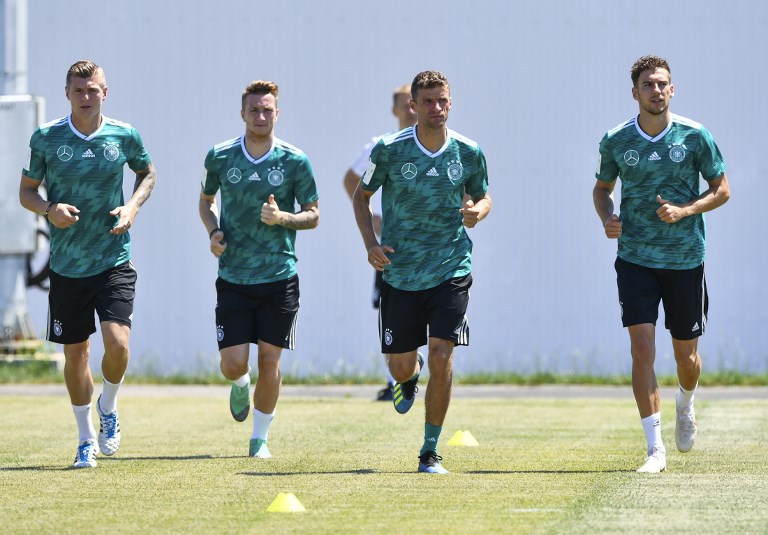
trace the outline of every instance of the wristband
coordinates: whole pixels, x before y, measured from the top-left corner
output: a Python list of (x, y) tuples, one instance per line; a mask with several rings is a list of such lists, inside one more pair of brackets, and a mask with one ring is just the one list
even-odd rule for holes
[(212, 239), (214, 233), (218, 232), (216, 231), (221, 231), (221, 230), (218, 226), (211, 231), (209, 235), (209, 239)]
[(49, 203), (43, 214), (44, 217), (47, 217), (51, 208), (54, 204), (57, 204), (54, 202), (49, 202)]

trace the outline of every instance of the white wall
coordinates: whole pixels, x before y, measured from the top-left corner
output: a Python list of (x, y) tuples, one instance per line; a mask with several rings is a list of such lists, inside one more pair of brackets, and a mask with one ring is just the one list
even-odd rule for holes
[[(628, 338), (620, 323), (613, 267), (615, 243), (605, 239), (591, 203), (597, 144), (604, 132), (637, 112), (630, 94), (629, 67), (638, 56), (652, 52), (669, 58), (677, 91), (672, 111), (704, 123), (715, 136), (729, 166), (732, 201), (709, 216), (707, 273), (711, 299), (710, 320), (700, 347), (707, 367), (768, 371), (768, 358), (758, 335), (766, 323), (764, 274), (768, 271), (763, 235), (766, 221), (759, 181), (766, 176), (764, 125), (768, 124), (764, 51), (768, 49), (768, 4), (756, 1), (683, 0), (655, 5), (620, 0), (480, 1), (394, 1), (384, 2), (291, 0), (267, 3), (227, 0), (206, 3), (138, 1), (89, 5), (87, 9), (65, 2), (30, 0), (29, 90), (47, 99), (48, 120), (69, 113), (63, 90), (66, 68), (77, 59), (90, 58), (105, 67), (110, 88), (105, 114), (133, 123), (141, 132), (159, 173), (158, 187), (131, 230), (139, 278), (133, 338), (133, 370), (155, 366), (164, 371), (218, 369), (213, 316), (216, 265), (196, 210), (204, 156), (212, 144), (243, 133), (239, 112), (241, 89), (254, 78), (274, 79), (281, 87), (278, 136), (304, 149), (313, 161), (320, 192), (321, 226), (299, 234), (298, 248), (302, 295), (297, 350), (284, 354), (285, 373), (371, 372), (380, 369), (375, 315), (369, 304), (372, 275), (340, 179), (368, 137), (396, 126), (389, 110), (391, 89), (427, 69), (443, 70), (452, 83), (453, 106), (449, 126), (482, 144), (488, 160), (494, 209), (489, 219), (470, 232), (475, 243), (474, 278), (470, 307), (471, 347), (457, 350), (457, 372), (502, 370), (610, 373), (629, 371)], [(657, 370), (674, 371), (667, 332), (659, 328)], [(45, 293), (30, 289), (29, 300), (37, 327), (44, 331)], [(100, 343), (94, 338), (94, 363), (100, 360)]]

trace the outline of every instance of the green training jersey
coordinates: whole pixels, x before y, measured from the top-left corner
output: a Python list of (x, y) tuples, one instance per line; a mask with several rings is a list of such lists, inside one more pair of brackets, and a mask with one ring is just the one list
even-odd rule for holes
[(138, 132), (129, 124), (102, 116), (102, 125), (93, 133), (87, 136), (76, 130), (69, 116), (38, 126), (30, 140), (29, 162), (23, 172), (29, 178), (45, 182), (49, 201), (71, 204), (80, 210), (78, 222), (66, 229), (60, 229), (50, 224), (50, 267), (56, 273), (67, 277), (81, 278), (95, 275), (128, 261), (131, 257), (129, 233), (114, 235), (108, 232), (118, 223), (118, 218), (109, 214), (111, 210), (124, 205), (123, 186), (123, 170), (126, 163), (134, 172), (146, 169), (152, 163)]
[(620, 218), (622, 222), (622, 233), (618, 241), (618, 256), (625, 261), (653, 268), (684, 270), (698, 267), (705, 259), (705, 223), (703, 214), (686, 217), (673, 224), (662, 222), (656, 212), (660, 206), (656, 196), (673, 203), (688, 203), (700, 195), (700, 175), (707, 181), (718, 178), (726, 172), (726, 166), (712, 135), (700, 124), (680, 116), (672, 115), (672, 120), (665, 130), (653, 138), (642, 131), (634, 117), (606, 133), (599, 145), (599, 161), (596, 174), (598, 180), (610, 183), (621, 177)]
[(465, 191), (473, 198), (482, 197), (488, 190), (488, 178), (485, 157), (477, 143), (450, 130), (443, 146), (434, 154), (422, 146), (416, 135), (416, 127), (409, 127), (394, 134), (382, 138), (372, 150), (369, 166), (361, 180), (362, 189), (373, 193), (382, 187), (382, 244), (391, 246), (395, 252), (387, 254), (392, 263), (385, 268), (383, 279), (394, 288), (409, 291), (429, 289), (451, 278), (467, 275), (471, 270), (472, 243), (462, 223), (463, 217), (460, 211)]
[(275, 137), (271, 149), (262, 157), (255, 159), (248, 154), (243, 136), (217, 144), (209, 151), (205, 160), (206, 175), (202, 185), (205, 195), (213, 195), (221, 190), (221, 211), (220, 224), (227, 247), (219, 259), (219, 277), (234, 284), (259, 284), (288, 279), (296, 274), (295, 231), (279, 225), (267, 225), (261, 222), (261, 208), (272, 193), (280, 210), (292, 212), (296, 203), (303, 205), (319, 200), (310, 160), (301, 150)]

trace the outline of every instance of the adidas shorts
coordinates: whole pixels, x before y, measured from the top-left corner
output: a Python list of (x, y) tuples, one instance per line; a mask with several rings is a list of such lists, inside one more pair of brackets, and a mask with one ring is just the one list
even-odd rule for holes
[(93, 276), (78, 278), (65, 277), (50, 271), (49, 311), (47, 339), (52, 342), (63, 344), (74, 344), (84, 342), (96, 331), (94, 312), (98, 315), (100, 322), (110, 321), (131, 327), (137, 275), (134, 265), (130, 261)]
[(216, 332), (219, 349), (250, 343), (257, 344), (260, 340), (273, 345), (287, 349), (294, 349), (297, 313), (299, 308), (299, 280), (297, 275), (288, 279), (264, 284), (242, 285), (228, 282), (220, 278), (216, 280), (217, 299), (216, 312)]
[(708, 309), (708, 297), (704, 272), (704, 264), (689, 270), (677, 270), (648, 268), (617, 258), (615, 264), (623, 327), (646, 323), (657, 324), (659, 301), (663, 303), (665, 315), (665, 327), (669, 330), (672, 337), (678, 340), (691, 340), (703, 335), (705, 328)]
[(467, 276), (450, 279), (433, 288), (419, 291), (405, 291), (396, 289), (384, 281), (382, 285), (379, 315), (379, 325), (382, 353), (389, 354), (411, 352), (428, 343), (428, 337), (450, 340), (456, 345), (469, 345), (469, 328), (466, 312), (469, 299), (469, 290), (472, 284), (472, 275)]

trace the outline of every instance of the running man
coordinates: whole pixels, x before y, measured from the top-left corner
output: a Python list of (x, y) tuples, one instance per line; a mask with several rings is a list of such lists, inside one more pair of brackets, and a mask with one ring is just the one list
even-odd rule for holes
[[(411, 105), (418, 118), (418, 124), (379, 140), (372, 151), (369, 165), (353, 198), (356, 219), (367, 251), (369, 264), (383, 273), (380, 313), (381, 352), (387, 354), (390, 372), (396, 381), (393, 403), (397, 412), (406, 414), (413, 404), (423, 361), (416, 352), (419, 347), (428, 343), (430, 378), (426, 394), (425, 436), (419, 457), (418, 472), (445, 474), (437, 446), (451, 395), (453, 350), (456, 345), (469, 345), (469, 329), (466, 313), (472, 281), (471, 270), (472, 243), (464, 227), (472, 228), (487, 216), (491, 208), (485, 158), (478, 144), (445, 127), (452, 104), (448, 79), (440, 72), (426, 71), (416, 75), (411, 87)], [(380, 187), (382, 191), (383, 226), (380, 243), (374, 229), (370, 198)], [(471, 197), (462, 204), (465, 192)]]
[[(708, 309), (707, 287), (704, 274), (705, 228), (703, 213), (721, 206), (730, 196), (725, 164), (713, 137), (701, 124), (671, 113), (669, 104), (675, 93), (667, 60), (656, 56), (642, 56), (631, 67), (632, 95), (639, 105), (639, 114), (606, 133), (599, 145), (599, 160), (593, 192), (593, 202), (607, 238), (619, 240), (615, 265), (623, 326), (628, 328), (631, 345), (633, 390), (647, 442), (646, 460), (637, 472), (656, 473), (666, 470), (666, 451), (661, 437), (660, 396), (654, 369), (655, 351), (655, 331), (659, 301), (664, 302), (665, 327), (670, 331), (679, 382), (676, 403), (675, 439), (678, 450), (685, 453), (692, 449), (697, 432), (693, 401), (701, 370), (701, 359), (698, 353), (698, 339), (704, 333)], [(614, 213), (613, 192), (618, 176), (622, 182), (620, 216)], [(699, 175), (710, 185), (700, 194)]]
[[(71, 114), (38, 127), (31, 137), (29, 162), (23, 171), (20, 186), (20, 201), (24, 207), (47, 218), (50, 229), (50, 275), (48, 341), (63, 344), (65, 359), (64, 377), (79, 431), (78, 447), (73, 467), (78, 468), (96, 467), (98, 453), (110, 456), (119, 450), (121, 437), (117, 406), (117, 394), (127, 368), (137, 273), (131, 261), (131, 243), (129, 231), (141, 207), (151, 194), (156, 181), (156, 173), (138, 132), (130, 125), (101, 115), (108, 91), (104, 70), (90, 61), (77, 61), (67, 71), (65, 94), (71, 105)], [(97, 400), (100, 430), (97, 438), (91, 418), (93, 380), (89, 365), (90, 335), (96, 332), (94, 313), (98, 314), (105, 351), (102, 362), (103, 390)], [(123, 195), (123, 172), (125, 163), (136, 175), (134, 192), (126, 204)], [(39, 187), (44, 179), (48, 198), (41, 197)]]
[[(273, 419), (281, 385), (279, 362), (283, 348), (294, 349), (297, 315), (299, 307), (299, 280), (296, 268), (295, 239), (297, 230), (316, 228), (319, 222), (318, 194), (310, 161), (302, 151), (274, 136), (274, 127), (278, 117), (278, 87), (274, 82), (258, 80), (248, 85), (242, 93), (241, 116), (246, 125), (244, 135), (218, 144), (209, 151), (205, 160), (206, 172), (199, 201), (199, 213), (208, 234), (210, 251), (218, 260), (216, 331), (223, 375), (233, 382), (230, 395), (230, 412), (236, 421), (245, 421), (250, 411), (249, 343), (258, 345), (258, 377), (253, 396), (253, 431), (249, 446), (249, 457), (271, 458), (267, 444), (268, 432)], [(221, 196), (221, 219), (216, 202), (217, 191)], [(293, 213), (296, 202), (301, 208)]]

